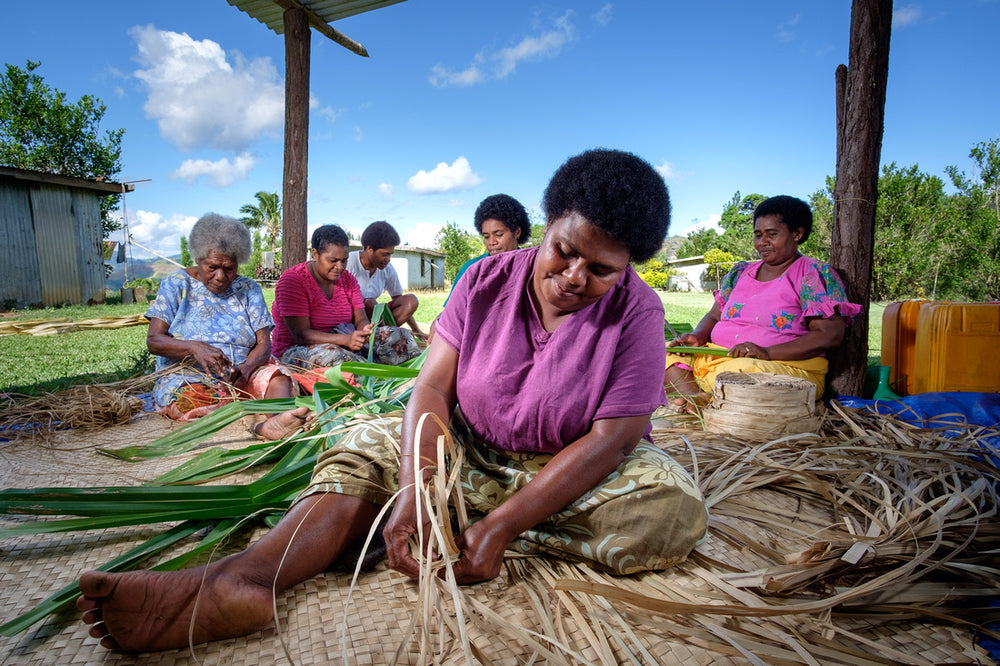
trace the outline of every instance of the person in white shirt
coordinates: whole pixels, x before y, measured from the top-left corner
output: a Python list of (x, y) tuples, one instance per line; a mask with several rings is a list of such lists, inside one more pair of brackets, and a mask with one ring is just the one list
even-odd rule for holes
[(408, 325), (418, 339), (426, 341), (428, 337), (420, 328), (414, 317), (419, 304), (417, 297), (413, 293), (404, 294), (396, 272), (390, 261), (395, 248), (400, 242), (400, 237), (394, 228), (385, 221), (376, 221), (369, 225), (362, 234), (361, 242), (364, 249), (350, 253), (346, 269), (357, 279), (360, 286), (367, 316), (371, 318), (377, 300), (383, 292), (388, 292), (390, 299), (388, 306), (397, 325)]

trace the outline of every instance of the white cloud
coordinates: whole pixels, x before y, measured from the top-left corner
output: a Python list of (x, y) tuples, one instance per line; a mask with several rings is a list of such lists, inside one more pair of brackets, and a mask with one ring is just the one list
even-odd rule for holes
[(394, 188), (391, 184), (387, 183), (381, 183), (378, 185), (378, 189), (381, 194), (386, 197), (391, 197), (394, 192)]
[[(146, 87), (148, 94), (144, 109), (149, 117), (156, 119), (162, 136), (184, 151), (206, 147), (235, 151), (244, 150), (263, 134), (280, 135), (283, 122), (284, 87), (270, 58), (261, 58), (250, 61), (234, 50), (228, 57), (219, 44), (210, 40), (196, 41), (186, 34), (159, 30), (152, 25), (132, 27), (130, 34), (137, 43), (140, 67), (134, 74)], [(310, 107), (316, 105), (316, 100), (310, 100)]]
[(801, 14), (797, 14), (789, 20), (779, 24), (776, 36), (777, 40), (781, 42), (788, 42), (794, 40), (796, 36), (795, 30), (791, 29), (801, 21)]
[(907, 27), (916, 23), (921, 17), (922, 11), (920, 7), (912, 6), (900, 6), (894, 10), (892, 17), (892, 28), (897, 29)]
[(353, 140), (357, 142), (361, 142), (364, 138), (364, 134), (359, 126), (355, 125), (352, 129), (352, 136)]
[(167, 176), (172, 179), (180, 179), (192, 184), (204, 176), (209, 178), (213, 187), (222, 188), (228, 187), (239, 181), (243, 181), (256, 164), (256, 159), (248, 153), (242, 153), (231, 160), (227, 158), (211, 161), (202, 159), (192, 160), (185, 160), (178, 169)]
[(471, 65), (463, 71), (455, 72), (449, 70), (440, 65), (435, 65), (429, 78), (430, 83), (436, 87), (445, 87), (453, 85), (464, 86), (472, 85), (484, 81), (485, 77), (482, 71), (475, 65)]
[(430, 172), (420, 170), (408, 180), (408, 189), (412, 192), (419, 194), (428, 194), (470, 189), (482, 182), (482, 178), (473, 172), (469, 163), (465, 157), (458, 157), (451, 166), (442, 161)]
[[(177, 255), (180, 251), (180, 237), (189, 235), (191, 229), (198, 218), (177, 214), (165, 217), (158, 213), (143, 210), (129, 211), (128, 229), (133, 240), (150, 249), (165, 256)], [(134, 253), (146, 256), (146, 252), (137, 247)]]
[(553, 28), (540, 34), (526, 37), (513, 46), (501, 49), (492, 53), (480, 53), (476, 55), (472, 64), (459, 71), (449, 69), (439, 64), (434, 66), (428, 79), (431, 84), (437, 87), (444, 87), (453, 85), (466, 86), (482, 83), (489, 80), (502, 79), (513, 73), (521, 62), (527, 60), (541, 60), (555, 57), (559, 54), (563, 45), (575, 39), (575, 30), (570, 20), (573, 11), (568, 10), (560, 17), (554, 20)]
[(310, 108), (317, 108), (317, 116), (327, 119), (330, 123), (336, 122), (337, 118), (341, 116), (342, 112), (329, 107), (325, 107), (319, 108), (318, 101), (316, 100), (311, 100)]
[(418, 222), (414, 227), (406, 231), (403, 239), (403, 243), (413, 246), (428, 249), (433, 249), (436, 244), (436, 237), (438, 233), (445, 225), (438, 223), (422, 222)]
[(721, 234), (725, 231), (720, 225), (721, 215), (713, 213), (709, 215), (708, 219), (704, 220), (694, 220), (686, 228), (675, 233), (686, 236), (693, 232), (709, 229), (711, 229)]
[(654, 166), (655, 170), (660, 173), (664, 180), (669, 180), (677, 176), (677, 172), (673, 164), (665, 160), (661, 165)]
[(605, 26), (609, 24), (612, 18), (613, 5), (610, 3), (606, 3), (599, 11), (592, 15), (592, 19), (600, 25)]

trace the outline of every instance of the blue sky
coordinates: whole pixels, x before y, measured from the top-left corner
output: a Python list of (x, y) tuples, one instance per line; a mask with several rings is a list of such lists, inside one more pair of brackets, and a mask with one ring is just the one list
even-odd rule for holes
[[(448, 220), (470, 229), (477, 202), (498, 191), (515, 196), (540, 219), (539, 201), (549, 176), (568, 157), (595, 146), (632, 150), (658, 168), (670, 187), (673, 207), (672, 235), (684, 235), (697, 225), (712, 224), (734, 192), (810, 196), (835, 171), (834, 70), (849, 57), (850, 2), (748, 2), (744, 0), (627, 2), (595, 0), (487, 3), (464, 0), (411, 0), (333, 24), (368, 48), (371, 58), (361, 58), (313, 31), (308, 204), (310, 229), (330, 221), (356, 232), (375, 219), (387, 219), (410, 244), (432, 248), (435, 232)], [(42, 61), (38, 74), (73, 99), (92, 93), (108, 105), (102, 129), (124, 128), (122, 182), (143, 180), (127, 198), (127, 219), (135, 241), (166, 255), (179, 252), (179, 239), (205, 211), (234, 214), (260, 190), (281, 192), (284, 77), (284, 39), (222, 0), (173, 0), (162, 2), (56, 0), (6, 5), (2, 60), (23, 67), (26, 60)], [(943, 178), (947, 164), (972, 173), (968, 152), (976, 143), (1000, 136), (1000, 89), (997, 85), (995, 31), (1000, 22), (1000, 0), (895, 3), (882, 162), (913, 165)]]

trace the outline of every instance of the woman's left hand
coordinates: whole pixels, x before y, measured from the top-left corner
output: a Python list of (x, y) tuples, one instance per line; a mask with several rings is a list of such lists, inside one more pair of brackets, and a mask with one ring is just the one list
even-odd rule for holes
[(453, 566), (457, 584), (468, 584), (491, 580), (499, 575), (509, 539), (499, 530), (490, 528), (489, 516), (471, 525), (461, 534), (456, 537), (456, 543), (460, 549), (460, 558)]
[(729, 350), (729, 357), (740, 358), (744, 357), (765, 360), (771, 360), (771, 356), (767, 347), (763, 347), (751, 342), (744, 342), (736, 345)]
[(235, 366), (231, 375), (230, 382), (235, 388), (241, 390), (245, 389), (249, 382), (250, 377), (253, 371), (247, 368), (246, 364), (242, 364)]

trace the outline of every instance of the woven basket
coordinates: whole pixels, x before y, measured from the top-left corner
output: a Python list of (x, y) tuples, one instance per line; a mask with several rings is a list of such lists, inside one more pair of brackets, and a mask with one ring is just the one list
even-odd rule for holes
[(807, 380), (778, 374), (722, 372), (717, 376), (713, 390), (713, 402), (703, 410), (705, 429), (712, 432), (732, 435), (754, 441), (768, 441), (785, 435), (814, 432), (819, 428), (822, 405), (817, 409), (815, 384)]

